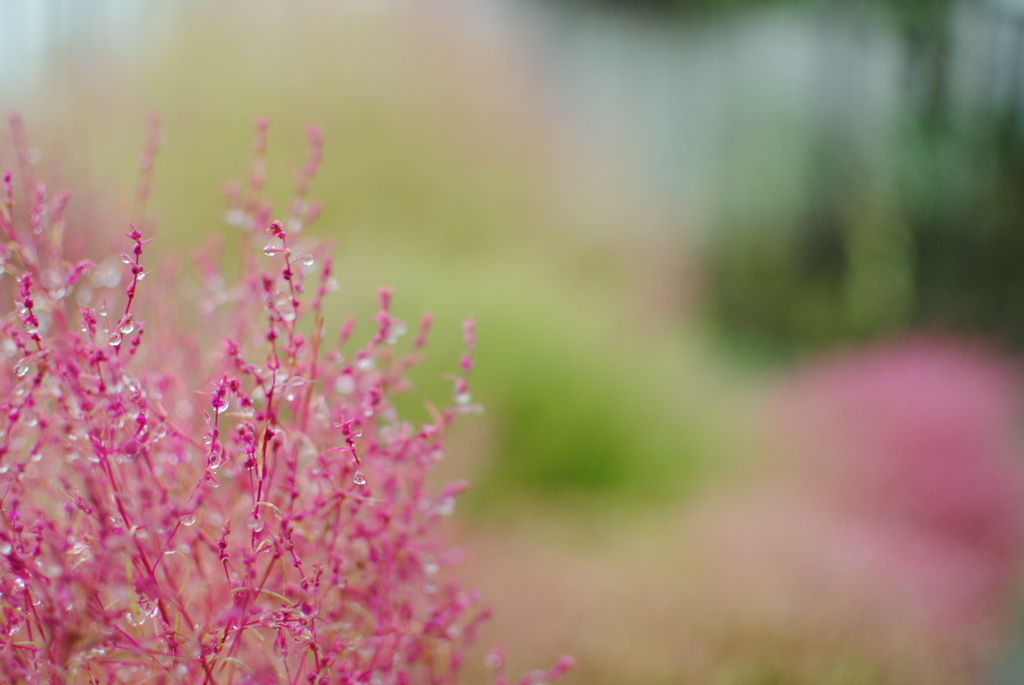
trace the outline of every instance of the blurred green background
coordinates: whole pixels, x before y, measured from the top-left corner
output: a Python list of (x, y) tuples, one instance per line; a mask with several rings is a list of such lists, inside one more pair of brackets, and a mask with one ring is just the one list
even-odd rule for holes
[[(98, 4), (90, 12), (57, 3), (45, 20), (68, 23), (70, 55), (48, 45), (45, 81), (9, 89), (4, 105), (20, 107), (37, 144), (67, 176), (84, 175), (98, 187), (121, 189), (105, 212), (122, 219), (135, 176), (134, 163), (148, 112), (159, 113), (165, 138), (158, 162), (150, 211), (156, 222), (154, 248), (187, 254), (211, 234), (235, 242), (237, 230), (224, 223), (225, 202), (219, 190), (227, 179), (245, 180), (255, 115), (270, 116), (269, 193), (282, 207), (290, 192), (290, 170), (304, 159), (306, 123), (322, 123), (326, 142), (324, 165), (310, 192), (324, 201), (324, 213), (308, 234), (332, 242), (341, 291), (329, 304), (334, 327), (351, 311), (367, 326), (381, 285), (394, 286), (397, 312), (413, 325), (426, 309), (437, 317), (429, 365), (416, 373), (421, 392), (438, 404), (450, 390), (440, 374), (452, 371), (459, 352), (462, 317), (474, 314), (481, 334), (476, 395), (487, 408), (482, 448), (488, 458), (458, 468), (480, 469), (472, 500), (479, 506), (506, 497), (596, 493), (626, 500), (676, 493), (701, 471), (707, 443), (694, 375), (706, 375), (694, 341), (679, 342), (677, 243), (672, 235), (656, 234), (620, 194), (602, 197), (599, 185), (616, 183), (614, 168), (586, 184), (575, 178), (575, 165), (600, 163), (572, 150), (529, 80), (528, 65), (513, 62), (509, 46), (493, 46), (464, 26), (423, 7), (421, 14), (312, 4), (247, 11), (237, 5), (192, 12), (165, 7), (162, 14), (142, 12), (130, 29), (147, 35), (130, 39), (105, 33)], [(95, 37), (75, 23), (91, 16)]]
[[(417, 389), (404, 408), (412, 418), (426, 416), (419, 396), (445, 402), (460, 349), (461, 318), (474, 314), (480, 338), (473, 395), (487, 410), (461, 423), (440, 474), (474, 481), (461, 507), (457, 534), (473, 549), (467, 571), (497, 599), (499, 617), (485, 637), (518, 646), (533, 663), (561, 650), (575, 651), (582, 665), (569, 682), (861, 683), (936, 682), (926, 649), (895, 671), (885, 650), (838, 647), (816, 637), (764, 634), (744, 624), (721, 628), (714, 603), (687, 600), (692, 616), (667, 618), (626, 590), (705, 573), (694, 549), (678, 549), (678, 516), (721, 488), (764, 470), (751, 418), (767, 384), (786, 373), (790, 362), (829, 349), (920, 330), (960, 331), (1015, 354), (1024, 338), (1024, 7), (1010, 1), (666, 0), (220, 3), (77, 0), (0, 0), (0, 109), (20, 108), (49, 178), (78, 188), (71, 216), (92, 231), (116, 236), (125, 224), (148, 113), (159, 113), (164, 134), (150, 207), (156, 250), (185, 256), (212, 237), (237, 244), (220, 190), (225, 180), (246, 178), (255, 116), (269, 115), (269, 192), (281, 208), (289, 195), (290, 171), (304, 159), (304, 126), (318, 121), (326, 138), (323, 167), (309, 192), (325, 202), (322, 217), (303, 234), (331, 243), (341, 289), (329, 303), (329, 327), (357, 313), (357, 338), (367, 334), (379, 285), (394, 286), (395, 313), (413, 326), (425, 309), (436, 315), (428, 362), (413, 373)], [(551, 600), (567, 587), (603, 609), (564, 606), (552, 629), (531, 634), (532, 617), (510, 587)], [(968, 675), (948, 682), (986, 682), (988, 665)], [(2, 137), (0, 159), (9, 164), (9, 139)]]

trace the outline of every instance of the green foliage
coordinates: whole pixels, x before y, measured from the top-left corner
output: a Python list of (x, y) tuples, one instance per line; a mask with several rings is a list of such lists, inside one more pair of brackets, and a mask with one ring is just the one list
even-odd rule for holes
[[(814, 196), (818, 209), (806, 209), (796, 218), (724, 230), (711, 247), (711, 308), (719, 324), (731, 334), (789, 354), (882, 335), (913, 326), (963, 331), (990, 336), (1016, 348), (1024, 344), (1024, 231), (1024, 141), (1017, 115), (982, 114), (969, 123), (933, 124), (930, 118), (920, 120), (906, 135), (888, 163), (895, 169), (892, 185), (842, 175), (833, 167), (824, 167)], [(850, 156), (849, 149), (834, 156)]]
[(563, 334), (557, 326), (539, 326), (526, 334), (516, 331), (520, 323), (507, 315), (492, 333), (494, 348), (487, 360), (498, 371), (485, 387), (497, 426), (498, 458), (486, 475), (492, 486), (549, 495), (562, 491), (635, 494), (642, 491), (646, 497), (672, 491), (681, 478), (693, 477), (702, 458), (698, 443), (699, 430), (694, 412), (659, 379), (649, 356), (645, 359), (640, 348), (623, 349), (605, 344), (601, 337), (590, 337), (585, 330)]

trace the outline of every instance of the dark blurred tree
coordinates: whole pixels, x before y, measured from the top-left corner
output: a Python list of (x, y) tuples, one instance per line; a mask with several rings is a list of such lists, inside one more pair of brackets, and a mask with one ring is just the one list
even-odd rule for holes
[[(802, 5), (820, 13), (823, 23), (840, 24), (866, 15), (886, 17), (902, 44), (905, 103), (907, 107), (898, 144), (888, 151), (884, 174), (865, 160), (866, 151), (850, 135), (851, 113), (833, 110), (833, 120), (818, 127), (807, 202), (795, 214), (758, 217), (751, 225), (722, 227), (712, 245), (710, 302), (715, 316), (725, 330), (778, 349), (802, 350), (880, 335), (914, 325), (979, 332), (1024, 348), (1024, 51), (1024, 19), (991, 0), (857, 0), (559, 0), (578, 7), (601, 6), (680, 20), (721, 15), (768, 5)], [(954, 106), (952, 86), (954, 68), (953, 21), (965, 6), (984, 13), (1003, 35), (1013, 34), (1009, 50), (990, 46), (1004, 73), (992, 92), (1009, 83), (1006, 96)], [(843, 91), (844, 70), (824, 68), (820, 98), (824, 101)], [(847, 110), (856, 111), (856, 97), (847, 97)]]
[(890, 152), (891, 180), (858, 164), (858, 147), (845, 139), (842, 127), (822, 128), (809, 201), (798, 215), (777, 227), (769, 217), (754, 228), (725, 227), (712, 250), (712, 307), (725, 330), (793, 351), (869, 337), (911, 326), (970, 331), (990, 336), (1015, 347), (1024, 347), (1024, 125), (1022, 84), (1024, 57), (1024, 21), (988, 6), (988, 19), (1002, 30), (1010, 27), (1014, 45), (995, 53), (1008, 77), (991, 87), (1009, 84), (1003, 97), (954, 105), (950, 86), (953, 73), (951, 24), (956, 7), (950, 0), (910, 0), (880, 4), (903, 36), (908, 112), (899, 144)]
[(955, 328), (988, 332), (1015, 346), (1024, 346), (1024, 144), (1019, 104), (989, 118), (986, 130), (960, 135), (947, 128), (930, 134), (920, 145), (933, 157), (946, 157), (934, 162), (944, 172), (925, 175), (916, 188), (908, 186), (906, 209), (912, 224), (919, 254), (915, 277), (919, 300), (917, 319)]
[(908, 86), (917, 99), (926, 123), (940, 125), (947, 105), (951, 47), (950, 24), (951, 14), (954, 7), (952, 0), (880, 0), (879, 4), (890, 14), (904, 37), (907, 61), (906, 70)]

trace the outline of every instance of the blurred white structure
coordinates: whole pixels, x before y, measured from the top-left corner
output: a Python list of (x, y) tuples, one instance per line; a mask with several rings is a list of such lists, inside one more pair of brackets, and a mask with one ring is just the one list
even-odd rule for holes
[[(813, 156), (823, 137), (840, 136), (868, 167), (886, 164), (892, 138), (914, 106), (915, 95), (905, 45), (893, 24), (869, 4), (837, 4), (831, 9), (785, 5), (717, 22), (673, 23), (624, 14), (561, 7), (561, 3), (511, 0), (394, 0), (389, 3), (341, 0), (337, 4), (399, 11), (428, 9), (459, 21), (468, 30), (515, 45), (580, 145), (631, 167), (631, 173), (688, 226), (708, 226), (724, 215), (737, 219), (790, 209), (804, 201), (810, 175), (816, 173)], [(94, 58), (124, 61), (173, 41), (175, 33), (202, 19), (204, 3), (151, 0), (0, 0), (0, 107), (7, 109), (26, 97), (43, 95), (53, 74), (71, 64)], [(952, 15), (948, 81), (951, 109), (968, 114), (978, 106), (1024, 109), (1024, 0), (988, 0), (984, 3), (962, 1)], [(274, 11), (284, 6), (270, 1), (238, 11)]]

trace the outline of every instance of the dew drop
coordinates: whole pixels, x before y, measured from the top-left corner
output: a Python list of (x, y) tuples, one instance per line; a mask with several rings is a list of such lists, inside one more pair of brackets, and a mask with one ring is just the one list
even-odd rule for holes
[(119, 329), (122, 335), (129, 335), (134, 332), (135, 328), (135, 323), (131, 315), (127, 315), (122, 321)]
[(229, 403), (225, 398), (220, 405), (216, 409), (217, 414), (221, 414), (225, 412), (229, 407)]
[(184, 512), (180, 517), (180, 521), (183, 525), (187, 526), (191, 526), (195, 524), (197, 519), (195, 512)]
[(407, 333), (407, 328), (404, 322), (400, 320), (395, 320), (390, 327), (387, 343), (393, 345), (397, 343), (399, 339)]
[(266, 525), (263, 516), (258, 511), (249, 517), (247, 524), (250, 529), (257, 533), (262, 531)]
[(315, 264), (315, 258), (312, 256), (306, 256), (302, 258), (302, 262), (305, 266), (310, 267)]
[(468, 392), (458, 392), (453, 395), (453, 398), (456, 404), (463, 406), (468, 404), (471, 400), (471, 394)]
[(187, 400), (181, 399), (175, 406), (175, 412), (178, 417), (182, 419), (187, 419), (193, 414), (193, 405)]
[(484, 656), (484, 664), (488, 669), (495, 670), (501, 667), (503, 660), (500, 654), (495, 652), (491, 652)]
[(269, 244), (263, 248), (263, 251), (266, 256), (273, 256), (279, 253), (281, 249), (271, 244)]
[(133, 261), (130, 256), (124, 253), (123, 252), (120, 256), (121, 261), (125, 264), (129, 264), (129, 265), (133, 263)]
[(366, 480), (365, 476), (361, 470), (357, 470), (354, 475), (353, 481), (354, 479), (355, 484), (360, 485), (366, 485)]
[(334, 386), (336, 391), (342, 394), (349, 394), (355, 390), (355, 381), (351, 374), (342, 374), (336, 379)]
[(327, 290), (331, 292), (337, 291), (340, 287), (338, 280), (334, 276), (329, 277), (326, 283)]
[(213, 293), (223, 294), (226, 295), (223, 291), (226, 284), (226, 279), (222, 274), (216, 273), (207, 277), (204, 284), (207, 290)]
[(456, 501), (454, 497), (450, 496), (446, 496), (438, 503), (435, 510), (438, 515), (445, 516), (450, 516), (454, 513)]
[[(79, 558), (77, 559), (76, 566), (82, 562), (93, 557), (93, 550), (89, 545), (81, 541), (79, 541), (74, 543), (70, 550), (68, 550), (68, 554)], [(69, 537), (68, 542), (72, 542), (74, 539)]]
[(109, 334), (109, 345), (114, 346), (120, 345), (122, 341), (122, 337), (121, 333), (117, 331), (114, 331)]
[(245, 219), (245, 213), (240, 209), (232, 209), (227, 212), (225, 216), (225, 221), (232, 226), (241, 226)]
[(254, 416), (255, 412), (254, 406), (250, 404), (242, 405), (241, 412), (242, 416), (246, 418), (250, 418)]
[(23, 359), (18, 362), (14, 368), (15, 375), (19, 377), (23, 377), (28, 374), (30, 369), (30, 365), (27, 360)]

